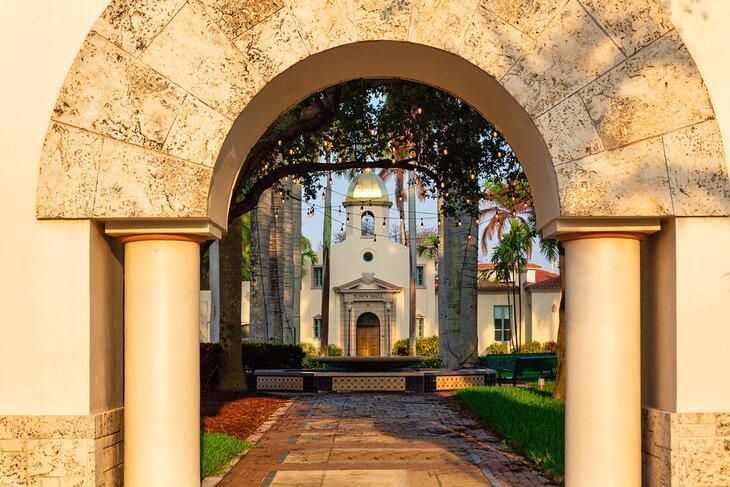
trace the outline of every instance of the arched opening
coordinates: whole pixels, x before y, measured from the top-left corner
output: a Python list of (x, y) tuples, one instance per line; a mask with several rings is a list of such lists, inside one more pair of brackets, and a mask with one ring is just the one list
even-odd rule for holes
[[(532, 39), (510, 30), (502, 52), (504, 68), (496, 75), (488, 51), (469, 56), (436, 38), (413, 40), (393, 25), (376, 32), (360, 23), (361, 36), (348, 36), (338, 29), (319, 35), (308, 51), (262, 68), (266, 80), (245, 89), (256, 95), (249, 101), (230, 104), (225, 91), (209, 90), (211, 80), (198, 75), (222, 70), (185, 69), (184, 62), (197, 56), (193, 43), (179, 49), (174, 42), (185, 37), (172, 34), (145, 36), (130, 44), (128, 35), (108, 35), (115, 27), (102, 23), (87, 41), (109, 56), (80, 55), (64, 87), (48, 136), (39, 183), (38, 212), (39, 218), (94, 218), (104, 221), (108, 235), (141, 235), (145, 238), (126, 239), (128, 273), (127, 303), (139, 314), (127, 313), (126, 330), (162, 330), (154, 339), (166, 344), (165, 332), (176, 335), (180, 323), (195, 323), (197, 310), (189, 306), (164, 308), (163, 303), (189, 303), (197, 290), (164, 285), (175, 276), (194, 280), (196, 236), (218, 237), (225, 228), (232, 188), (248, 151), (276, 116), (310, 93), (344, 80), (366, 77), (404, 78), (431, 84), (459, 96), (495, 123), (515, 149), (533, 186), (540, 225), (555, 233), (588, 233), (600, 243), (589, 245), (572, 234), (575, 263), (590, 272), (571, 274), (570, 289), (588, 292), (607, 280), (603, 272), (617, 269), (595, 266), (586, 247), (632, 271), (610, 274), (617, 279), (631, 278), (629, 300), (618, 299), (623, 309), (593, 307), (604, 312), (598, 318), (579, 302), (590, 303), (595, 295), (577, 293), (571, 313), (605, 332), (613, 327), (607, 310), (638, 329), (637, 293), (638, 242), (623, 252), (613, 241), (625, 237), (616, 233), (658, 231), (658, 221), (642, 219), (675, 215), (722, 215), (728, 179), (712, 165), (723, 156), (709, 101), (700, 87), (701, 80), (676, 34), (657, 28), (658, 41), (649, 49), (647, 41), (607, 60), (567, 36), (557, 35), (530, 55)], [(140, 341), (137, 379), (128, 373), (127, 399), (140, 392), (146, 395), (134, 411), (128, 401), (125, 440), (143, 448), (145, 435), (160, 432), (139, 421), (157, 396), (154, 381), (143, 382), (149, 357), (157, 357), (155, 372), (172, 379), (180, 376), (177, 364), (184, 361), (191, 376), (190, 354), (160, 353)], [(594, 457), (585, 457), (573, 450), (573, 470), (586, 472), (597, 457), (607, 465), (623, 464), (616, 444), (593, 432), (598, 441), (573, 429), (573, 444)], [(599, 412), (580, 398), (590, 388), (597, 392), (618, 390), (605, 373), (598, 379), (578, 383), (571, 423), (578, 429), (595, 415), (610, 420), (618, 412), (608, 404)], [(186, 90), (175, 92), (171, 103), (135, 96), (134, 76), (124, 79), (124, 72), (148, 74), (154, 70)], [(169, 442), (184, 446), (170, 453), (174, 466), (193, 464), (195, 415), (186, 410), (166, 425), (187, 433)], [(577, 33), (611, 30), (594, 25), (602, 15), (586, 16), (583, 6), (575, 14), (571, 1), (565, 16), (574, 22), (551, 22), (560, 29), (577, 28)], [(708, 149), (697, 172), (714, 182), (712, 186), (698, 184), (700, 200), (682, 192), (698, 180), (684, 148), (698, 142)], [(144, 483), (163, 463), (141, 454), (126, 457)], [(220, 153), (216, 142), (186, 145), (193, 133), (212, 126), (226, 138)], [(193, 3), (186, 3), (184, 12), (168, 24), (170, 30), (200, 14)], [(196, 385), (182, 380), (167, 392), (169, 397), (192, 395)], [(607, 340), (601, 350), (606, 363), (618, 354), (617, 340)], [(597, 360), (593, 350), (573, 347), (575, 362)], [(120, 92), (87, 81), (106, 79), (122, 79)], [(159, 289), (173, 289), (175, 294), (148, 298), (150, 281)], [(550, 57), (559, 71), (533, 72)], [(306, 41), (312, 43), (311, 29), (324, 28), (318, 21), (304, 27)], [(645, 89), (633, 89), (624, 80), (648, 80)], [(631, 361), (630, 385), (635, 394), (637, 363)], [(161, 234), (173, 242), (150, 244), (151, 234)], [(620, 412), (621, 417), (637, 417), (635, 404)], [(636, 124), (608, 124), (628, 114)], [(647, 91), (666, 94), (666, 99), (648, 101)], [(183, 105), (187, 112), (178, 117), (166, 107)], [(262, 49), (253, 41), (253, 52), (272, 52), (273, 41)], [(137, 50), (150, 44), (153, 37), (161, 43), (143, 54)], [(190, 93), (211, 94), (208, 106)], [(490, 28), (475, 23), (470, 29), (491, 34)], [(506, 73), (512, 65), (516, 66), (507, 90)], [(636, 472), (636, 453), (632, 449), (630, 471)], [(105, 43), (132, 51), (134, 55), (108, 48)], [(584, 43), (612, 47), (608, 36), (601, 42)], [(192, 468), (180, 475), (188, 480), (196, 476)], [(208, 112), (206, 106), (220, 108), (224, 115)], [(168, 28), (167, 19), (159, 23), (159, 33)], [(175, 344), (193, 350), (189, 340)], [(511, 29), (508, 22), (497, 23), (501, 29)], [(635, 108), (658, 107), (659, 113)], [(172, 140), (154, 138), (169, 132)], [(601, 455), (603, 442), (611, 455)], [(543, 18), (539, 30), (552, 23)], [(108, 71), (107, 60), (118, 62)], [(684, 91), (694, 96), (688, 103)], [(170, 53), (183, 53), (183, 60)]]
[(375, 218), (372, 212), (366, 210), (361, 217), (361, 223), (360, 227), (361, 231), (361, 237), (373, 237), (375, 234)]
[(380, 356), (380, 320), (377, 315), (371, 312), (365, 312), (358, 317), (356, 323), (357, 356)]

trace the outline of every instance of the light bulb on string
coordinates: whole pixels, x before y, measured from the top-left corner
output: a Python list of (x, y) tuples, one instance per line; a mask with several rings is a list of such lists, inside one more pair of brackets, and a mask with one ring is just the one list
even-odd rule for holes
[(503, 153), (500, 151), (497, 152), (497, 157), (500, 158), (503, 156)]
[(333, 180), (331, 176), (329, 176), (328, 179), (328, 185), (331, 186), (333, 185)]
[(364, 207), (362, 203), (360, 209), (360, 212), (363, 212), (364, 211)]
[(421, 107), (419, 107), (416, 109), (416, 113), (419, 115), (421, 115), (423, 112), (423, 108)]
[(460, 218), (457, 223), (457, 226), (460, 227), (462, 226), (462, 222)]
[(350, 224), (350, 220), (349, 213), (347, 213), (346, 220), (346, 224), (348, 225)]
[(445, 183), (443, 182), (440, 183), (440, 188), (443, 189), (445, 188)]
[(382, 225), (384, 229), (385, 227), (386, 229), (386, 219), (384, 216), (383, 221)]
[(448, 150), (449, 149), (445, 148), (443, 150), (443, 155), (446, 156), (448, 155)]
[(440, 216), (439, 216), (437, 220), (437, 225), (440, 226), (441, 226), (442, 222)]
[(422, 230), (424, 229), (424, 225), (423, 218), (421, 218), (420, 227), (421, 231)]
[(470, 179), (473, 180), (475, 179), (475, 174), (471, 173), (473, 174), (470, 174)]
[(369, 209), (373, 208), (372, 207), (372, 203), (369, 199)]
[(278, 218), (279, 214), (278, 210), (279, 209), (275, 210), (275, 218)]
[(492, 133), (492, 136), (496, 138), (497, 136), (498, 138), (498, 133), (495, 129)]
[(377, 234), (374, 234), (373, 243), (376, 244), (377, 242)]
[(322, 196), (322, 200), (325, 200), (326, 198), (326, 191), (323, 191)]

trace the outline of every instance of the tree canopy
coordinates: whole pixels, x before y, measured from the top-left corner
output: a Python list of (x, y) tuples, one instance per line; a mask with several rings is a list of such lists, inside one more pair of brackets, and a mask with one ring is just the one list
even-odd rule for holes
[(280, 116), (252, 148), (244, 164), (235, 187), (230, 215), (231, 219), (246, 213), (255, 206), (261, 193), (270, 186), (284, 198), (289, 197), (281, 181), (293, 176), (303, 187), (305, 199), (315, 199), (321, 194), (320, 172), (329, 171), (339, 173), (354, 169), (373, 168), (415, 170), (426, 195), (443, 198), (443, 213), (453, 216), (464, 209), (476, 217), (477, 205), (483, 194), (482, 184), (489, 179), (515, 178), (521, 170), (517, 159), (504, 139), (494, 126), (465, 102), (442, 90), (425, 85), (402, 80), (352, 80), (317, 92)]

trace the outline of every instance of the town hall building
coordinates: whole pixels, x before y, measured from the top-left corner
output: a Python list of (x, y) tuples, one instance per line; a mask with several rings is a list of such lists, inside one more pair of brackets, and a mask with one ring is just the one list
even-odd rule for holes
[[(343, 203), (346, 214), (345, 238), (331, 247), (330, 268), (329, 343), (340, 347), (345, 355), (377, 356), (390, 354), (397, 339), (409, 338), (409, 249), (400, 243), (388, 238), (389, 215), (392, 204), (385, 183), (376, 173), (366, 170), (351, 183)], [(510, 343), (515, 328), (513, 320), (520, 320), (521, 342), (533, 340), (544, 342), (557, 340), (560, 279), (558, 275), (544, 270), (538, 265), (528, 264), (521, 277), (522, 287), (515, 297), (510, 286), (496, 283), (488, 276), (491, 264), (479, 264), (477, 311), (479, 353), (492, 343)], [(321, 337), (323, 280), (322, 251), (318, 251), (316, 263), (306, 262), (300, 296), (300, 325), (296, 332), (296, 343), (311, 343), (318, 347)], [(416, 259), (416, 337), (438, 335), (438, 284), (435, 260), (425, 254)], [(201, 290), (201, 340), (209, 341), (210, 292)], [(250, 301), (250, 282), (243, 282), (242, 317), (243, 336), (248, 337)]]

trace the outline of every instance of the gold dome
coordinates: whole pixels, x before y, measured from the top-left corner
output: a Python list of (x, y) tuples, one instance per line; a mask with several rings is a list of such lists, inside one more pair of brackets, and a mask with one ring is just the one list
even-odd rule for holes
[(386, 202), (390, 203), (388, 196), (386, 185), (380, 177), (369, 169), (367, 169), (354, 180), (347, 191), (345, 202)]

